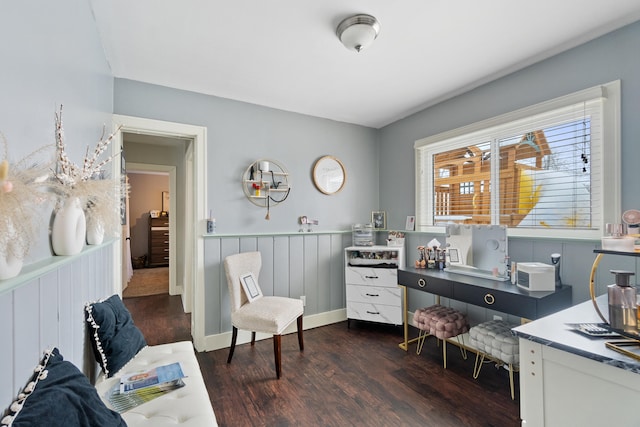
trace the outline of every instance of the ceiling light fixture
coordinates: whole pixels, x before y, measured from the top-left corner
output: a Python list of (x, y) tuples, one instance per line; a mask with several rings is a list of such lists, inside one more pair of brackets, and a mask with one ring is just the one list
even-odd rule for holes
[(380, 24), (375, 17), (365, 14), (358, 14), (345, 19), (338, 25), (336, 32), (337, 36), (347, 49), (359, 52), (370, 45), (374, 41), (378, 35), (380, 30)]

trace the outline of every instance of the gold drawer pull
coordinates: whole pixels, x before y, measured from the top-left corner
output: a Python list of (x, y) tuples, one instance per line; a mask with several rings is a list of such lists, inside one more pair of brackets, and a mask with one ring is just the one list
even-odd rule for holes
[(486, 304), (491, 305), (495, 303), (495, 297), (491, 294), (487, 294), (484, 296), (484, 300)]
[(418, 286), (422, 288), (426, 286), (426, 281), (422, 278), (418, 280)]

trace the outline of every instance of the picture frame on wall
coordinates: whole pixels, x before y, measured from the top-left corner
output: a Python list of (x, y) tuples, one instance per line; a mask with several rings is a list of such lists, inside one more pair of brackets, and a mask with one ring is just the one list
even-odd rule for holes
[(415, 229), (415, 216), (407, 216), (406, 221), (405, 230), (408, 231), (414, 231)]
[(383, 230), (387, 228), (387, 223), (386, 212), (384, 211), (372, 211), (371, 218), (371, 223), (373, 224), (374, 228), (374, 229), (378, 229)]
[(170, 195), (168, 191), (163, 191), (162, 194), (162, 212), (166, 212), (167, 214), (169, 213), (170, 199)]
[(121, 182), (120, 205), (120, 221), (122, 226), (127, 225), (127, 215), (128, 193), (129, 195), (128, 186), (128, 179), (126, 171), (126, 163), (124, 153), (124, 151), (121, 147), (120, 158), (120, 168), (121, 174), (120, 178)]

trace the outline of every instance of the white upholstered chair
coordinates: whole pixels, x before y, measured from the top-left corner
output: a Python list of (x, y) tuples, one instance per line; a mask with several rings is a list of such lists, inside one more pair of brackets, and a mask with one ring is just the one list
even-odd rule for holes
[(277, 378), (281, 377), (281, 336), (284, 331), (293, 321), (297, 320), (297, 332), (300, 351), (304, 351), (303, 336), (303, 304), (301, 300), (286, 297), (270, 296), (263, 296), (249, 303), (241, 284), (241, 276), (252, 273), (257, 281), (261, 268), (261, 252), (246, 252), (227, 256), (224, 261), (224, 265), (230, 295), (231, 307), (232, 340), (227, 363), (231, 362), (235, 347), (238, 329), (252, 331), (251, 345), (254, 345), (256, 332), (272, 334)]

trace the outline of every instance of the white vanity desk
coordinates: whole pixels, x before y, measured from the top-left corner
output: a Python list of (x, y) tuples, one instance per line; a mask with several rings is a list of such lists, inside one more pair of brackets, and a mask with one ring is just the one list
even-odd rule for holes
[[(620, 427), (640, 425), (640, 413), (638, 409), (640, 400), (640, 361), (606, 348), (604, 342), (616, 339), (590, 338), (569, 329), (565, 323), (601, 322), (591, 300), (535, 321), (519, 326), (513, 330), (520, 339), (520, 364), (521, 410), (522, 426), (530, 427), (577, 426), (611, 426)], [(606, 295), (598, 298), (600, 310), (606, 313)]]

